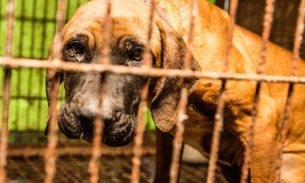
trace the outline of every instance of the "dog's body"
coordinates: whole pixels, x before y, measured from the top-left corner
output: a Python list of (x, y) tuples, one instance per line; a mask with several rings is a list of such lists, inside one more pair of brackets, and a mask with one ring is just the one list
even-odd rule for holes
[[(289, 84), (262, 83), (260, 93), (260, 103), (256, 122), (251, 167), (251, 181), (255, 183), (272, 182), (274, 175), (276, 158), (278, 150), (279, 131), (283, 118), (284, 110)], [(219, 161), (222, 165), (223, 171), (230, 182), (238, 182), (250, 122), (256, 83), (245, 81), (228, 81), (226, 87), (226, 103), (224, 127), (220, 144)], [(186, 0), (162, 0), (156, 2), (155, 15), (151, 47), (154, 66), (173, 69), (181, 69), (184, 58), (184, 50), (189, 25), (190, 1)], [(132, 140), (136, 123), (136, 110), (138, 106), (142, 77), (107, 73), (104, 76), (106, 82), (105, 99), (103, 107), (106, 124), (104, 143), (115, 146), (124, 145)], [(129, 0), (113, 0), (112, 5), (112, 15), (113, 19), (111, 47), (111, 64), (131, 66), (142, 64), (137, 52), (142, 51), (147, 39), (150, 4), (145, 1)], [(99, 74), (90, 74), (71, 72), (65, 72), (56, 75), (65, 81), (66, 95), (66, 100), (59, 113), (59, 126), (62, 132), (71, 138), (79, 138), (82, 134), (84, 139), (92, 140), (92, 121), (96, 115), (96, 111), (100, 80)], [(77, 56), (80, 62), (95, 63), (100, 62), (103, 34), (103, 23), (106, 5), (104, 1), (92, 1), (79, 8), (63, 31), (63, 57), (66, 61), (75, 62)], [(222, 72), (225, 51), (228, 26), (228, 14), (206, 1), (199, 1), (192, 52), (194, 58), (191, 63), (192, 70)], [(220, 80), (192, 79), (186, 81), (190, 86), (189, 104), (188, 111), (189, 118), (185, 123), (185, 129), (184, 141), (197, 149), (205, 155), (209, 156), (214, 120), (214, 116), (218, 101), (221, 84)], [(295, 88), (289, 131), (285, 146), (281, 182), (303, 182), (305, 175), (305, 86), (297, 84)], [(152, 115), (157, 127), (162, 131), (171, 131), (177, 120), (177, 109), (181, 84), (177, 78), (153, 78), (150, 84), (151, 107)], [(262, 39), (239, 26), (235, 26), (229, 66), (229, 73), (237, 73), (256, 74)], [(290, 76), (292, 56), (290, 52), (268, 42), (265, 75)], [(298, 68), (298, 76), (305, 77), (305, 64), (302, 59)], [(47, 78), (47, 89), (52, 86), (55, 78)], [(51, 46), (50, 53), (50, 60), (53, 55)]]

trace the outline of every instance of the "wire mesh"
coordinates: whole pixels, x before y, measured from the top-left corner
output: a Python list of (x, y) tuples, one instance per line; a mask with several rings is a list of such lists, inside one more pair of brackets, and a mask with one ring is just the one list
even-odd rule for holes
[[(35, 156), (31, 157), (8, 157), (8, 161), (9, 163), (6, 169), (8, 173), (8, 180), (11, 181), (30, 183), (42, 182), (46, 174), (44, 170), (43, 158)], [(87, 171), (88, 166), (91, 156), (60, 156), (57, 160), (57, 169), (53, 183), (60, 183), (69, 182), (90, 183), (90, 175)], [(99, 162), (101, 168), (99, 170), (99, 177), (106, 183), (123, 183), (130, 182), (130, 176), (132, 169), (132, 165), (131, 156), (104, 156)], [(192, 165), (183, 163), (181, 167), (181, 182), (186, 182), (190, 183), (203, 182), (206, 180), (206, 175), (207, 165), (202, 164), (200, 165)], [(141, 162), (139, 180), (143, 183), (153, 183), (155, 167), (156, 165), (154, 156), (148, 156), (146, 155), (141, 158)], [(227, 182), (221, 174), (218, 168), (216, 175), (216, 183), (225, 183)]]
[[(6, 176), (5, 167), (7, 163), (6, 158), (7, 154), (8, 140), (8, 124), (9, 106), (10, 94), (11, 74), (11, 70), (9, 67), (5, 67), (4, 70), (4, 75), (3, 96), (3, 101), (2, 122), (1, 136), (0, 147), (0, 182), (3, 183), (5, 182)], [(5, 55), (6, 55), (9, 61), (12, 57), (12, 48), (13, 50), (12, 43), (13, 22), (14, 18), (14, 1), (10, 0), (7, 5), (7, 30)]]

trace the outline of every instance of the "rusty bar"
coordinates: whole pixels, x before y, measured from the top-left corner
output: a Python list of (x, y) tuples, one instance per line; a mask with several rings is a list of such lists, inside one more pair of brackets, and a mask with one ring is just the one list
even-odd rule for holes
[(214, 119), (215, 119), (215, 121), (212, 139), (211, 148), (210, 158), (209, 163), (208, 170), (207, 183), (213, 183), (215, 180), (215, 174), (217, 167), (218, 154), (219, 148), (219, 144), (221, 136), (221, 134), (223, 130), (223, 117), (225, 106), (225, 90), (226, 80), (222, 80), (222, 86), (220, 91), (219, 100)]
[(190, 64), (191, 62), (192, 56), (193, 38), (193, 34), (195, 26), (196, 17), (198, 13), (198, 0), (192, 0), (191, 3), (191, 10), (189, 28), (187, 44), (185, 54), (184, 66), (184, 70), (187, 71), (191, 70)]
[(92, 156), (89, 163), (89, 168), (88, 170), (91, 176), (90, 177), (90, 181), (91, 183), (95, 183), (99, 182), (99, 160), (101, 156), (101, 142), (103, 134), (104, 125), (104, 121), (102, 115), (102, 104), (104, 96), (104, 94), (103, 90), (105, 86), (105, 82), (103, 77), (101, 75), (101, 87), (100, 85), (101, 92), (99, 98), (99, 102), (98, 111), (99, 111), (93, 123), (93, 141)]
[[(92, 156), (89, 163), (89, 170), (88, 170), (90, 174), (91, 175), (90, 180), (91, 183), (95, 183), (99, 182), (99, 160), (101, 156), (101, 141), (103, 136), (104, 124), (104, 120), (102, 115), (103, 111), (102, 110), (104, 95), (104, 90), (106, 83), (105, 83), (103, 75), (101, 73), (101, 82), (100, 91), (98, 111), (102, 112), (98, 112), (97, 116), (94, 121), (93, 124), (93, 141)], [(112, 1), (108, 0), (106, 1), (107, 5), (107, 12), (105, 18), (105, 24), (103, 32), (104, 36), (103, 46), (102, 51), (102, 58), (100, 62), (100, 63), (105, 65), (109, 65), (110, 61), (110, 51), (111, 31), (112, 24), (111, 13), (111, 2)]]
[[(207, 183), (213, 183), (215, 180), (215, 174), (217, 167), (218, 154), (219, 148), (219, 144), (221, 136), (221, 134), (223, 130), (223, 125), (225, 105), (225, 99), (226, 91), (225, 89), (227, 80), (223, 79), (222, 80), (222, 85), (220, 91), (219, 99), (214, 119), (215, 119), (215, 121), (212, 139), (211, 148), (210, 158), (209, 163), (207, 177)], [(235, 21), (236, 17), (236, 13), (238, 4), (238, 0), (234, 0), (230, 1), (230, 10), (229, 8), (230, 19), (228, 25), (228, 30), (226, 44), (226, 48), (224, 58), (224, 62), (223, 73), (227, 73), (229, 70), (229, 66), (230, 54), (232, 45), (232, 41), (234, 32)]]
[(235, 22), (236, 18), (236, 13), (238, 4), (238, 0), (231, 0), (230, 3), (230, 13), (229, 11), (230, 18), (228, 28), (228, 30), (226, 42), (226, 49), (224, 59), (224, 63), (223, 72), (228, 72), (229, 66), (230, 53), (231, 51), (233, 37), (234, 31)]
[(259, 102), (259, 94), (261, 83), (262, 82), (258, 82), (256, 86), (256, 89), (254, 97), (254, 102), (252, 112), (251, 122), (250, 122), (248, 138), (247, 139), (247, 143), (248, 145), (244, 153), (244, 159), (242, 167), (242, 175), (240, 181), (242, 183), (247, 183), (248, 181), (249, 170), (250, 166), (251, 156), (252, 151), (254, 134), (255, 124), (258, 112)]
[[(250, 166), (251, 158), (255, 128), (256, 119), (257, 119), (259, 105), (260, 91), (261, 82), (259, 81), (256, 85), (256, 89), (254, 97), (254, 101), (251, 120), (249, 128), (249, 133), (247, 139), (247, 145), (244, 154), (244, 159), (242, 167), (242, 175), (240, 181), (242, 183), (247, 183), (248, 181), (249, 170)], [(274, 4), (275, 0), (266, 0), (266, 4), (265, 11), (263, 26), (262, 41), (262, 46), (260, 54), (260, 59), (258, 65), (257, 74), (261, 75), (264, 73), (265, 69), (265, 62), (267, 47), (268, 45), (271, 28), (273, 18)]]
[(271, 28), (272, 23), (273, 19), (273, 15), (274, 7), (275, 0), (266, 0), (265, 12), (263, 24), (262, 43), (262, 47), (260, 55), (260, 59), (259, 61), (257, 73), (259, 74), (263, 74), (265, 70), (265, 59), (266, 55), (267, 47), (269, 40)]
[[(140, 106), (138, 110), (139, 119), (138, 122), (136, 130), (136, 135), (134, 139), (132, 165), (131, 182), (134, 183), (138, 183), (140, 178), (140, 174), (141, 158), (143, 152), (142, 149), (143, 139), (143, 135), (145, 119), (145, 113), (147, 109), (147, 99), (149, 87), (149, 84), (150, 80), (144, 76), (141, 91), (141, 99)], [(147, 69), (151, 68), (152, 64), (151, 45), (151, 41), (153, 26), (153, 22), (155, 5), (155, 1), (153, 0), (151, 1), (150, 2), (150, 8), (149, 21), (147, 37), (147, 42), (144, 49), (144, 54), (143, 56), (144, 62), (141, 68), (145, 68)]]
[(132, 159), (132, 163), (133, 163), (132, 167), (131, 182), (134, 183), (139, 183), (140, 173), (141, 160), (142, 152), (143, 134), (145, 117), (145, 113), (147, 109), (147, 105), (148, 85), (149, 87), (148, 83), (149, 83), (147, 78), (145, 78), (145, 80), (142, 85), (141, 96), (141, 101), (139, 109), (139, 118), (136, 130), (136, 135), (134, 139), (134, 143), (133, 152), (134, 155)]
[(0, 57), (0, 66), (8, 66), (14, 68), (20, 67), (37, 68), (60, 69), (66, 71), (96, 72), (103, 72), (107, 71), (112, 72), (118, 74), (133, 74), (141, 76), (162, 77), (162, 76), (187, 78), (192, 77), (206, 79), (218, 79), (235, 80), (254, 81), (258, 81), (276, 83), (286, 83), (305, 84), (305, 77), (287, 76), (264, 75), (250, 74), (228, 73), (209, 72), (189, 71), (185, 71), (177, 69), (168, 69), (152, 68), (148, 69), (135, 67), (130, 67), (115, 65), (88, 64), (82, 63), (80, 68), (78, 63), (67, 63), (62, 62), (59, 64), (51, 62), (45, 62), (45, 60), (37, 60), (31, 59), (15, 58), (9, 61), (8, 62), (7, 57)]
[[(49, 127), (48, 142), (46, 155), (45, 160), (45, 164), (46, 176), (44, 182), (47, 183), (52, 183), (55, 175), (56, 169), (56, 156), (57, 136), (56, 132), (57, 110), (57, 95), (59, 88), (59, 81), (57, 80), (58, 83), (52, 85), (51, 100), (50, 108), (51, 112), (51, 117)], [(57, 43), (54, 47), (54, 53), (55, 57), (54, 58), (51, 62), (55, 63), (59, 66), (62, 59), (61, 52), (62, 41), (61, 32), (63, 28), (64, 20), (64, 16), (66, 1), (64, 0), (58, 0), (58, 4), (56, 17), (57, 21), (57, 33), (56, 40), (57, 38)], [(56, 70), (53, 70), (54, 75), (52, 76), (54, 77), (56, 73)]]
[[(288, 131), (289, 129), (289, 118), (291, 113), (294, 89), (294, 84), (290, 82), (289, 86), (288, 95), (287, 97), (285, 109), (283, 122), (281, 126), (278, 155), (277, 156), (275, 174), (274, 183), (279, 183), (280, 181), (281, 169), (283, 156), (284, 144), (286, 140)], [(302, 43), (304, 30), (305, 2), (305, 0), (301, 0), (299, 8), (299, 16), (298, 16), (296, 29), (294, 43), (293, 55), (291, 72), (291, 76), (297, 76), (297, 69), (300, 58), (300, 48)]]
[[(8, 137), (8, 123), (9, 107), (10, 95), (11, 73), (11, 68), (7, 67), (5, 68), (4, 69), (4, 77), (3, 94), (2, 127), (1, 131), (0, 152), (0, 183), (2, 183), (6, 182), (6, 176), (5, 167), (7, 163), (7, 159)], [(6, 43), (5, 54), (7, 57), (7, 61), (9, 62), (12, 56), (13, 45), (12, 42), (13, 37), (14, 9), (15, 7), (14, 0), (9, 0), (7, 3), (7, 26)]]
[(147, 42), (144, 49), (144, 55), (143, 60), (144, 58), (144, 65), (143, 63), (142, 67), (146, 67), (150, 68), (152, 65), (152, 61), (151, 48), (150, 50), (151, 44), (151, 40), (153, 28), (154, 13), (155, 5), (155, 0), (151, 0), (150, 3), (150, 14), (149, 18), (148, 33)]
[(111, 40), (112, 20), (111, 15), (111, 1), (109, 0), (107, 0), (107, 12), (105, 18), (105, 24), (103, 32), (104, 33), (103, 36), (104, 36), (102, 54), (102, 59), (101, 63), (107, 65), (110, 63), (110, 58), (109, 60), (110, 54), (110, 49), (109, 45)]
[[(170, 183), (174, 183), (178, 182), (178, 178), (180, 166), (180, 159), (183, 140), (183, 136), (185, 128), (184, 124), (184, 120), (188, 119), (187, 118), (187, 115), (188, 93), (189, 86), (185, 83), (181, 90), (180, 96), (179, 107), (177, 117), (178, 120), (176, 125), (176, 129), (175, 136), (173, 140), (173, 154), (171, 163), (170, 176)], [(187, 43), (185, 50), (185, 55), (184, 66), (183, 71), (187, 71), (185, 72), (191, 71), (191, 67), (190, 65), (192, 57), (191, 50), (192, 52), (193, 42), (193, 35), (195, 24), (196, 19), (198, 12), (198, 1), (196, 0), (192, 0), (191, 3), (190, 17), (189, 28)], [(184, 77), (182, 80), (183, 84), (184, 82)]]
[(178, 182), (178, 177), (180, 165), (180, 156), (183, 140), (183, 136), (185, 128), (183, 121), (187, 119), (186, 111), (187, 113), (187, 109), (188, 97), (187, 99), (188, 93), (188, 87), (184, 86), (181, 90), (179, 105), (178, 118), (177, 124), (176, 125), (176, 129), (175, 136), (173, 142), (173, 154), (171, 163), (170, 176), (170, 183), (174, 183)]

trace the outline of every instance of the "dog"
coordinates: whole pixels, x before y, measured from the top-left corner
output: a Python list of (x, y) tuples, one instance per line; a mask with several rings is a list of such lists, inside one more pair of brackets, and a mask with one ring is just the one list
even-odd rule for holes
[[(70, 138), (78, 139), (83, 138), (91, 143), (93, 134), (93, 120), (99, 114), (98, 107), (98, 101), (102, 76), (106, 84), (104, 90), (105, 95), (102, 108), (105, 125), (102, 142), (110, 146), (122, 146), (130, 143), (135, 135), (137, 109), (139, 105), (141, 88), (144, 78), (136, 75), (126, 74), (121, 75), (109, 72), (101, 73), (87, 73), (67, 71), (61, 71), (51, 78), (48, 69), (46, 81), (47, 95), (49, 101), (53, 86), (64, 81), (65, 93), (65, 100), (59, 111), (58, 118), (58, 125), (61, 132)], [(280, 131), (289, 84), (281, 83), (268, 83), (262, 82), (260, 90), (260, 101), (255, 129), (253, 148), (250, 170), (251, 182), (258, 183), (268, 183), (273, 181), (278, 149)], [(223, 132), (221, 136), (219, 154), (219, 163), (226, 178), (231, 182), (239, 182), (240, 175), (245, 149), (248, 145), (247, 140), (256, 86), (256, 82), (246, 81), (227, 81), (226, 88), (226, 102)], [(186, 42), (188, 35), (191, 6), (189, 0), (157, 0), (155, 6), (151, 44), (151, 50), (153, 67), (169, 69), (182, 69), (185, 55)], [(131, 67), (143, 65), (143, 53), (147, 38), (151, 4), (144, 0), (112, 0), (111, 14), (112, 18), (112, 37), (110, 43), (110, 64)], [(83, 5), (76, 11), (71, 19), (64, 28), (61, 35), (63, 40), (61, 55), (65, 62), (93, 63), (97, 64), (101, 61), (102, 52), (104, 23), (106, 12), (106, 2), (101, 0), (94, 0)], [(223, 67), (229, 18), (228, 14), (224, 11), (206, 1), (198, 1), (198, 11), (193, 38), (191, 70), (198, 71), (221, 72)], [(184, 142), (199, 150), (205, 156), (209, 156), (215, 113), (219, 98), (219, 93), (221, 86), (221, 81), (208, 79), (187, 78), (185, 82), (189, 87), (188, 107), (187, 112), (189, 117), (185, 122)], [(293, 99), (289, 131), (284, 150), (281, 183), (303, 182), (305, 175), (305, 85), (296, 84)], [(164, 132), (173, 132), (176, 123), (180, 96), (180, 90), (183, 84), (179, 78), (161, 77), (163, 78), (151, 78), (149, 85), (149, 100), (153, 119), (158, 129)], [(229, 61), (229, 73), (255, 74), (257, 70), (262, 39), (258, 36), (240, 27), (235, 24), (232, 46)], [(266, 75), (273, 75), (290, 76), (292, 53), (272, 43), (268, 43), (268, 47), (266, 55)], [(297, 76), (305, 77), (305, 62), (301, 59)], [(54, 40), (49, 51), (49, 61), (54, 58)], [(49, 110), (49, 119), (52, 114)]]

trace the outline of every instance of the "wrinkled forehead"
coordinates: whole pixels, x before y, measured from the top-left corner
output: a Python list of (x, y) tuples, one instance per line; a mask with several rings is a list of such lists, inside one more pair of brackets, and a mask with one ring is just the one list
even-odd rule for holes
[[(112, 37), (121, 37), (125, 35), (134, 36), (141, 41), (145, 43), (147, 39), (148, 30), (149, 22), (150, 6), (142, 1), (136, 0), (112, 0), (111, 5), (112, 29)], [(105, 17), (107, 9), (107, 5), (105, 0), (95, 0), (87, 3), (82, 6), (76, 11), (71, 19), (65, 27), (63, 31), (64, 40), (64, 44), (74, 37), (81, 34), (86, 35), (89, 39), (89, 45), (95, 44), (94, 41), (103, 42), (103, 32)]]

